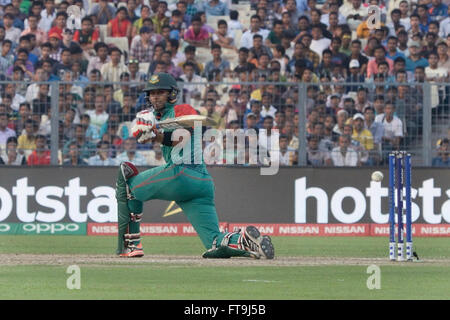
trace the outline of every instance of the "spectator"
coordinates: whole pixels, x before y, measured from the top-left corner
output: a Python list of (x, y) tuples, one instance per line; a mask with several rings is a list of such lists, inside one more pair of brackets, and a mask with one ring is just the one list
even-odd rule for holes
[(17, 142), (17, 147), (19, 151), (20, 154), (24, 154), (27, 158), (32, 152), (32, 151), (36, 149), (36, 138), (35, 133), (37, 130), (39, 126), (40, 125), (31, 119), (27, 119), (25, 123), (24, 132), (18, 137)]
[(74, 143), (78, 146), (77, 150), (80, 157), (85, 160), (94, 155), (95, 153), (96, 145), (92, 142), (86, 138), (86, 130), (84, 124), (75, 124), (75, 130), (74, 137), (66, 142), (65, 143), (62, 150), (64, 158), (68, 156), (70, 151), (70, 145)]
[(151, 38), (151, 32), (150, 28), (146, 27), (142, 27), (140, 30), (140, 40), (133, 42), (130, 52), (131, 59), (135, 59), (141, 62), (151, 62), (153, 55), (153, 48), (155, 44)]
[(47, 35), (46, 31), (45, 31), (39, 27), (39, 23), (40, 17), (38, 16), (30, 15), (28, 18), (28, 28), (25, 29), (21, 34), (21, 36), (32, 34), (35, 35), (36, 39), (36, 45), (39, 46), (47, 41)]
[(265, 29), (261, 29), (260, 24), (261, 26), (261, 18), (256, 15), (252, 15), (250, 21), (250, 29), (243, 33), (240, 43), (240, 47), (244, 47), (248, 49), (252, 48), (253, 40), (253, 36), (256, 34), (260, 34), (263, 38), (263, 42), (268, 37), (269, 31)]
[[(313, 25), (311, 30), (312, 38), (311, 44), (309, 48), (316, 53), (321, 57), (322, 57), (322, 52), (329, 47), (331, 43), (330, 39), (324, 37), (322, 29), (320, 25)], [(359, 0), (355, 0), (353, 1), (357, 1)]]
[[(443, 40), (442, 42), (438, 43), (437, 48), (438, 57), (439, 57), (438, 67), (448, 69), (446, 70), (450, 70), (450, 56), (448, 53), (448, 46)], [(450, 20), (448, 24), (450, 25)]]
[[(55, 2), (54, 0), (45, 0), (44, 4), (45, 8), (45, 9), (40, 12), (40, 17), (39, 26), (43, 31), (48, 32), (52, 26), (52, 22), (56, 19), (57, 11), (56, 13)], [(33, 13), (33, 6), (31, 10)], [(37, 9), (41, 11), (41, 8)], [(30, 23), (29, 20), (28, 23)]]
[(218, 21), (217, 32), (216, 30), (212, 36), (212, 42), (224, 48), (230, 49), (237, 50), (234, 43), (235, 34), (234, 31), (228, 29), (228, 25), (226, 21), (222, 19)]
[(15, 131), (9, 128), (8, 126), (8, 122), (9, 118), (8, 114), (3, 112), (4, 113), (0, 113), (0, 148), (3, 149), (3, 148), (6, 144), (9, 137), (15, 137), (16, 135)]
[(112, 158), (109, 156), (110, 148), (111, 144), (107, 141), (99, 141), (97, 145), (97, 155), (93, 156), (88, 159), (88, 164), (91, 166), (112, 166), (116, 165), (116, 161)]
[(222, 58), (221, 56), (222, 52), (221, 48), (219, 45), (213, 44), (211, 47), (211, 52), (213, 59), (213, 60), (208, 62), (205, 66), (204, 73), (205, 77), (209, 77), (213, 70), (219, 69), (222, 74), (226, 71), (230, 69), (230, 63)]
[(94, 104), (95, 109), (93, 110), (87, 110), (86, 112), (90, 117), (90, 123), (94, 126), (95, 126), (99, 131), (102, 126), (108, 119), (109, 116), (107, 112), (106, 114), (105, 107), (106, 107), (105, 100), (105, 96), (100, 94), (98, 94), (95, 98), (95, 106)]
[(374, 141), (373, 136), (370, 130), (365, 129), (364, 123), (365, 119), (362, 113), (358, 113), (353, 116), (353, 126), (352, 139), (358, 141), (365, 152), (367, 152), (367, 160), (361, 156), (361, 160), (364, 164), (373, 165), (375, 160), (369, 157), (372, 152), (374, 148)]
[(0, 165), (9, 165), (22, 166), (27, 164), (26, 157), (23, 155), (17, 152), (17, 147), (18, 143), (16, 137), (9, 137), (7, 140), (6, 145), (6, 149), (4, 153), (0, 155)]
[(202, 28), (202, 22), (200, 17), (196, 17), (192, 19), (192, 24), (184, 34), (184, 39), (188, 44), (193, 46), (195, 47), (199, 47), (208, 48), (209, 46), (210, 35), (206, 29)]
[[(162, 27), (165, 25), (169, 25), (170, 19), (170, 18), (166, 16), (166, 12), (168, 8), (167, 3), (164, 1), (159, 1), (157, 9), (152, 19), (154, 27), (154, 31), (159, 34), (163, 33), (162, 32)], [(170, 26), (169, 29), (170, 31)]]
[[(105, 82), (120, 82), (120, 75), (125, 72), (129, 73), (127, 66), (121, 61), (122, 53), (120, 49), (113, 47), (110, 51), (110, 61), (103, 64), (100, 70), (102, 77)], [(113, 86), (117, 89), (120, 87), (117, 83)]]
[(204, 82), (203, 78), (196, 74), (195, 73), (195, 69), (196, 65), (191, 62), (185, 62), (183, 65), (183, 70), (184, 74), (179, 78), (184, 81), (183, 88), (184, 91), (185, 89), (187, 102), (191, 101), (191, 99), (197, 100), (201, 100), (201, 92), (203, 87), (200, 83)]
[(427, 67), (429, 65), (427, 59), (424, 58), (420, 56), (420, 47), (421, 47), (420, 43), (416, 41), (410, 40), (408, 43), (409, 51), (409, 55), (406, 59), (406, 71), (413, 72), (417, 66)]
[(159, 143), (155, 143), (154, 145), (153, 143), (153, 149), (151, 150), (150, 151), (147, 158), (148, 165), (153, 166), (158, 166), (163, 165), (166, 163), (165, 162), (161, 148), (160, 144)]
[(71, 141), (73, 142), (69, 142), (69, 149), (67, 157), (64, 159), (63, 164), (65, 166), (82, 166), (87, 165), (86, 159), (83, 159), (80, 155), (79, 149), (81, 148), (79, 147), (75, 141)]
[(132, 137), (130, 137), (124, 141), (123, 148), (124, 146), (124, 151), (118, 155), (117, 154), (116, 160), (117, 164), (121, 164), (120, 163), (125, 161), (130, 162), (137, 166), (143, 166), (147, 165), (147, 161), (143, 155), (138, 151), (136, 149), (137, 146), (136, 139)]
[(28, 156), (27, 163), (29, 166), (40, 165), (50, 165), (51, 156), (50, 155), (50, 150), (48, 150), (47, 144), (47, 140), (46, 136), (38, 134), (35, 139), (36, 145), (36, 149), (32, 151), (32, 153)]
[(189, 45), (185, 47), (184, 51), (185, 61), (179, 64), (178, 66), (182, 68), (184, 67), (184, 63), (188, 62), (192, 63), (194, 67), (194, 71), (196, 75), (201, 75), (203, 72), (204, 67), (202, 63), (197, 61), (195, 54), (196, 54), (196, 47), (191, 45)]
[(331, 157), (333, 165), (338, 167), (345, 166), (356, 167), (358, 164), (358, 158), (359, 160), (358, 154), (350, 145), (351, 141), (351, 137), (348, 135), (341, 135), (338, 140), (338, 146), (333, 149), (331, 153)]
[(360, 4), (362, 4), (362, 0), (352, 0), (351, 2), (351, 6), (342, 6), (339, 11), (347, 19), (347, 23), (352, 31), (356, 31), (357, 27), (364, 21), (367, 16), (368, 13), (366, 8)]
[(116, 8), (111, 4), (109, 4), (107, 0), (99, 0), (98, 3), (93, 5), (89, 14), (97, 17), (97, 24), (106, 25), (109, 21), (113, 19), (116, 14)]
[[(144, 20), (148, 18), (150, 18), (151, 11), (150, 7), (146, 5), (142, 5), (140, 9), (140, 17), (136, 20), (133, 22), (132, 31), (132, 38), (139, 34), (140, 30), (144, 25)], [(152, 26), (153, 28), (153, 23)]]
[(230, 10), (230, 13), (229, 18), (230, 16), (229, 25), (229, 29), (232, 31), (240, 30), (244, 30), (245, 29), (244, 27), (239, 20), (239, 12), (235, 10)]
[(66, 30), (67, 24), (67, 20), (68, 16), (66, 12), (64, 11), (61, 11), (57, 12), (56, 17), (53, 22), (52, 26), (48, 32), (49, 36), (54, 33), (60, 35), (58, 36), (62, 37), (62, 33), (65, 28)]
[(379, 64), (382, 62), (387, 62), (389, 66), (389, 73), (392, 73), (394, 65), (393, 61), (390, 59), (386, 57), (386, 51), (384, 47), (380, 45), (381, 46), (377, 46), (374, 50), (374, 59), (372, 59), (368, 62), (367, 67), (367, 78), (369, 78), (375, 74), (379, 73)]
[(117, 8), (116, 17), (108, 22), (107, 27), (107, 37), (127, 37), (131, 42), (131, 34), (132, 24), (128, 16), (128, 10), (124, 7)]
[[(317, 135), (312, 135), (307, 138), (308, 145), (307, 146), (307, 164), (314, 166), (328, 166), (332, 165), (332, 160), (328, 151), (319, 148), (319, 143), (320, 139)], [(281, 140), (280, 143), (281, 146)]]
[(209, 1), (204, 1), (203, 4), (202, 10), (206, 13), (207, 17), (208, 15), (215, 16), (222, 16), (229, 15), (230, 11), (227, 4), (221, 1), (217, 0), (207, 0)]
[(382, 140), (382, 151), (388, 153), (393, 150), (398, 150), (401, 140), (404, 136), (403, 125), (402, 121), (395, 115), (395, 105), (389, 101), (385, 103), (384, 109), (384, 113), (378, 114), (375, 118), (375, 122), (383, 123), (384, 134)]
[[(81, 116), (80, 123), (85, 131), (85, 138), (89, 141), (98, 141), (100, 138), (99, 132), (99, 128), (96, 126), (90, 124), (90, 116), (86, 113)], [(77, 133), (77, 131), (74, 132)]]
[(17, 28), (13, 26), (14, 18), (14, 16), (10, 13), (6, 13), (3, 17), (3, 21), (5, 33), (5, 38), (6, 40), (10, 40), (13, 44), (18, 44), (19, 39), (22, 32), (21, 29)]
[(450, 167), (449, 148), (449, 139), (445, 138), (440, 141), (438, 152), (438, 155), (434, 158), (432, 160), (432, 166), (435, 167)]
[(94, 50), (96, 43), (98, 43), (100, 36), (99, 31), (94, 27), (92, 19), (89, 17), (84, 17), (81, 22), (81, 30), (76, 30), (73, 37), (73, 41), (79, 43), (81, 47), (85, 52), (89, 54)]

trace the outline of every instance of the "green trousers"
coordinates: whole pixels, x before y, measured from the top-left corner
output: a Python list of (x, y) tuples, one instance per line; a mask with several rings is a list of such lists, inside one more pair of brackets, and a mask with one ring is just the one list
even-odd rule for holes
[[(129, 212), (142, 212), (143, 202), (155, 199), (174, 201), (183, 211), (187, 218), (194, 228), (206, 249), (210, 249), (215, 241), (216, 244), (220, 244), (225, 235), (230, 233), (220, 233), (218, 217), (216, 212), (214, 196), (214, 184), (211, 176), (207, 173), (202, 173), (188, 167), (177, 165), (170, 165), (168, 166), (160, 166), (146, 170), (131, 178), (127, 182), (129, 189), (136, 200), (126, 201), (123, 194), (124, 186), (120, 187), (120, 172), (119, 175), (117, 196), (118, 200), (119, 222), (119, 252), (123, 243), (121, 238), (123, 233), (139, 233), (139, 223), (130, 221), (129, 218)], [(229, 238), (229, 244), (236, 244), (240, 235), (234, 234)]]

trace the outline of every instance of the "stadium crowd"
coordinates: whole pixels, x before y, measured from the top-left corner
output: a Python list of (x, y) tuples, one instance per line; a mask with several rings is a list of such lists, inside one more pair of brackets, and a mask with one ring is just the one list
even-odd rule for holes
[[(215, 129), (253, 129), (258, 133), (258, 144), (265, 147), (272, 129), (279, 129), (279, 157), (282, 165), (297, 165), (300, 142), (306, 144), (308, 166), (357, 166), (382, 164), (389, 150), (404, 149), (420, 141), (422, 128), (423, 82), (433, 83), (431, 94), (433, 117), (450, 116), (450, 6), (441, 0), (282, 0), (225, 1), (221, 0), (131, 0), (127, 1), (47, 0), (0, 0), (0, 76), (1, 86), (0, 117), (0, 165), (50, 165), (50, 146), (52, 103), (51, 81), (66, 81), (58, 88), (59, 134), (59, 163), (65, 165), (114, 165), (128, 160), (138, 165), (159, 165), (164, 163), (160, 144), (140, 145), (130, 133), (133, 118), (145, 105), (142, 90), (151, 75), (157, 72), (168, 72), (178, 80), (182, 89), (182, 103), (189, 103), (199, 112), (216, 120)], [(306, 142), (299, 139), (299, 82), (306, 84)], [(433, 165), (449, 167), (449, 135), (439, 140)], [(80, 7), (79, 20), (68, 7), (73, 5)]]

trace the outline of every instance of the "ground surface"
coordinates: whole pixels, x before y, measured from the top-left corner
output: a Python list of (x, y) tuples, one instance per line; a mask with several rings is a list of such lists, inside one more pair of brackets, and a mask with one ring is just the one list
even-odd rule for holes
[[(197, 237), (145, 237), (143, 241), (146, 256), (139, 259), (123, 259), (113, 255), (116, 239), (112, 237), (62, 236), (0, 236), (0, 299), (234, 299), (450, 299), (450, 240), (445, 238), (417, 238), (414, 244), (421, 260), (413, 262), (390, 262), (387, 258), (387, 239), (381, 238), (345, 237), (319, 238), (279, 237), (273, 239), (276, 250), (276, 258), (272, 260), (231, 259), (223, 260), (205, 260), (200, 257), (204, 249)], [(79, 266), (81, 289), (68, 289), (67, 282), (72, 275), (69, 266)], [(374, 273), (368, 266), (375, 266), (379, 268), (380, 289), (369, 289), (367, 283), (375, 283), (369, 279)]]

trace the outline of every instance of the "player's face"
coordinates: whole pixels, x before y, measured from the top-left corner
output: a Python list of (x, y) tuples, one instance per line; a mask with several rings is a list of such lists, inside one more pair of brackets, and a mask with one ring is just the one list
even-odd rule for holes
[(156, 110), (160, 110), (164, 109), (165, 104), (166, 102), (167, 104), (168, 100), (169, 91), (165, 90), (153, 90), (149, 92), (149, 97), (150, 101)]

